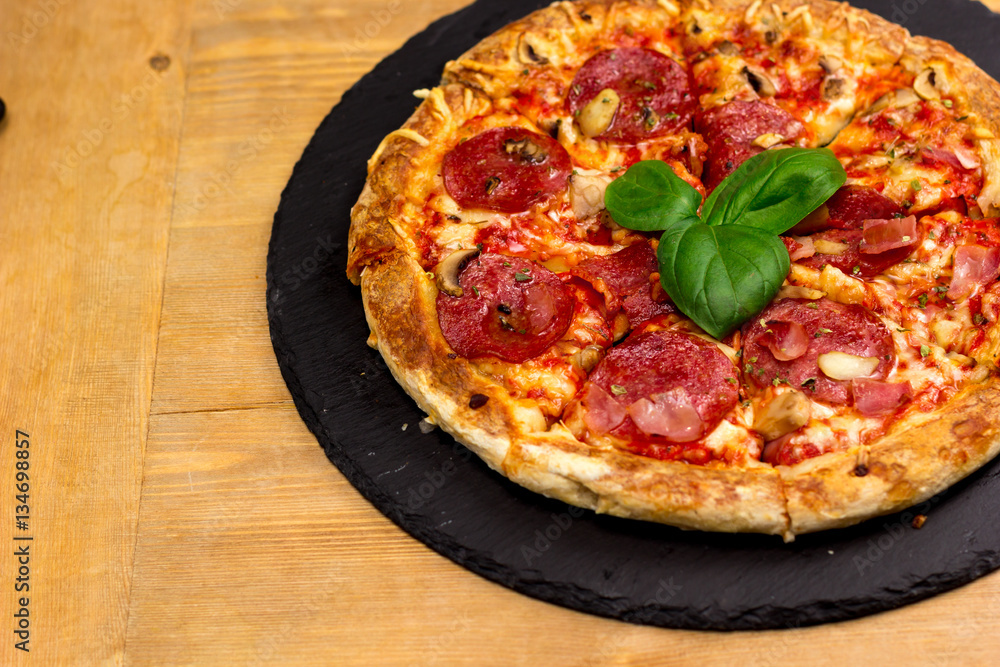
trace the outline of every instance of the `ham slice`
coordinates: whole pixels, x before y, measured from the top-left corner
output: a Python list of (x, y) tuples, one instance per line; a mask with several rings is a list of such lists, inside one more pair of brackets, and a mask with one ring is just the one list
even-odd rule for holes
[(921, 149), (921, 152), (933, 160), (945, 163), (956, 169), (973, 170), (978, 169), (981, 165), (979, 158), (971, 151), (963, 147), (957, 146), (950, 151), (932, 147), (925, 147)]
[(790, 257), (791, 261), (795, 261), (811, 257), (817, 253), (812, 238), (807, 236), (795, 237), (791, 238), (792, 244), (785, 242), (789, 249)]
[(863, 225), (863, 235), (859, 252), (867, 254), (879, 254), (899, 248), (909, 247), (917, 244), (919, 240), (917, 232), (915, 215), (904, 218), (878, 219), (864, 220)]
[(625, 406), (621, 405), (614, 397), (594, 382), (589, 382), (587, 389), (582, 398), (584, 423), (591, 432), (606, 434), (623, 423), (628, 414)]
[(775, 465), (779, 464), (782, 451), (785, 447), (795, 435), (795, 432), (791, 432), (776, 439), (766, 443), (762, 452), (761, 459), (763, 461)]
[(655, 394), (648, 398), (642, 398), (629, 405), (628, 413), (638, 429), (649, 436), (661, 436), (673, 442), (691, 442), (701, 438), (705, 430), (705, 424), (692, 404), (688, 394), (683, 388), (677, 387), (667, 392)]
[(800, 324), (795, 322), (787, 322), (773, 321), (767, 323), (767, 327), (772, 333), (772, 338), (768, 343), (768, 347), (774, 357), (780, 361), (789, 361), (801, 357), (808, 349), (810, 338), (804, 327)]
[(953, 275), (950, 287), (946, 294), (949, 299), (960, 300), (969, 297), (978, 287), (987, 285), (1000, 277), (1000, 247), (988, 247), (972, 244), (960, 245), (955, 251)]
[(893, 383), (868, 379), (859, 378), (852, 380), (851, 384), (855, 407), (865, 416), (875, 416), (887, 413), (895, 410), (913, 397), (912, 387), (909, 382)]

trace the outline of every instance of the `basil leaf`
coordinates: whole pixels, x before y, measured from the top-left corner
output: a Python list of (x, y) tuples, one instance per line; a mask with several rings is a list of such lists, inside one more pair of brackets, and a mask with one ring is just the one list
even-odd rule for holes
[(710, 226), (693, 217), (674, 223), (662, 236), (658, 250), (661, 283), (679, 309), (713, 337), (720, 339), (763, 309), (776, 295), (790, 268), (789, 254), (781, 240), (771, 232), (759, 228), (736, 225)]
[(830, 149), (785, 148), (765, 151), (749, 159), (723, 181), (705, 201), (701, 216), (707, 225), (738, 225), (757, 228), (776, 234), (785, 232), (822, 204), (846, 182), (846, 173)]
[(645, 160), (632, 165), (624, 175), (609, 184), (605, 193), (605, 206), (615, 222), (626, 228), (642, 231), (654, 231), (667, 229), (675, 221), (697, 216), (698, 209), (702, 202), (702, 197), (696, 189), (675, 174), (670, 166), (659, 160)]

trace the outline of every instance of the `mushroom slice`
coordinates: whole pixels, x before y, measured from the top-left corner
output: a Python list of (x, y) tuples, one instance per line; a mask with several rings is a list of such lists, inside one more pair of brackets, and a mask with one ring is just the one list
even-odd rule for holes
[(862, 357), (838, 351), (831, 351), (818, 356), (817, 363), (821, 371), (829, 378), (840, 381), (846, 381), (858, 378), (870, 376), (875, 370), (879, 364), (879, 357)]
[(474, 248), (455, 251), (435, 266), (434, 271), (436, 284), (439, 290), (451, 296), (459, 297), (463, 295), (464, 291), (460, 285), (459, 278), (461, 272), (470, 261), (480, 254), (480, 248)]
[(899, 108), (911, 105), (920, 101), (919, 97), (913, 89), (909, 88), (902, 88), (894, 92), (894, 101), (893, 106)]
[(933, 100), (940, 99), (943, 88), (946, 88), (946, 82), (943, 76), (933, 67), (927, 67), (917, 75), (913, 85), (913, 89), (920, 98), (924, 100)]
[(604, 133), (611, 125), (620, 104), (620, 97), (617, 92), (607, 87), (601, 91), (581, 109), (577, 119), (581, 132), (587, 137), (592, 138)]
[(784, 142), (786, 138), (779, 134), (771, 133), (767, 133), (757, 137), (750, 143), (754, 146), (767, 149)]
[(575, 216), (578, 220), (583, 220), (597, 214), (604, 209), (604, 197), (607, 186), (612, 180), (610, 176), (600, 172), (587, 173), (577, 170), (577, 172), (571, 175), (569, 183), (570, 202)]
[(730, 41), (727, 40), (720, 43), (717, 47), (719, 53), (726, 56), (736, 56), (740, 54), (740, 49)]
[(549, 63), (549, 59), (540, 54), (537, 45), (531, 43), (531, 39), (527, 33), (522, 33), (518, 40), (517, 54), (521, 63), (531, 65), (541, 65)]
[(510, 139), (505, 142), (504, 147), (505, 152), (512, 155), (517, 154), (521, 159), (534, 164), (540, 164), (546, 159), (547, 155), (542, 147), (527, 137), (519, 140)]
[(843, 97), (847, 87), (847, 83), (845, 79), (834, 76), (828, 76), (825, 80), (822, 86), (822, 98), (826, 101), (831, 101)]
[(912, 88), (901, 88), (886, 94), (879, 98), (870, 108), (867, 113), (876, 113), (890, 107), (895, 108), (901, 108), (920, 101), (920, 98)]
[(843, 62), (839, 57), (832, 55), (822, 55), (819, 59), (819, 64), (829, 75), (840, 71), (843, 66)]
[(764, 97), (772, 97), (777, 93), (777, 89), (772, 80), (759, 69), (748, 66), (743, 68), (742, 73), (750, 85), (759, 96)]
[(763, 409), (758, 412), (754, 420), (753, 429), (762, 435), (766, 441), (775, 440), (802, 427), (807, 424), (811, 416), (811, 405), (809, 399), (801, 392), (797, 390), (789, 390), (778, 395), (764, 405)]
[(604, 355), (604, 350), (600, 347), (596, 345), (588, 345), (571, 356), (571, 364), (589, 374), (602, 359)]

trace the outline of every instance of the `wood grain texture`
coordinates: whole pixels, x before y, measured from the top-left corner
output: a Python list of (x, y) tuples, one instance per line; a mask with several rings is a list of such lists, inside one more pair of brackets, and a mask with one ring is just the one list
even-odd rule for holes
[[(0, 488), (0, 536), (3, 571), (1, 664), (67, 664), (84, 659), (110, 664), (122, 661), (151, 389), (182, 111), (189, 14), (186, 2), (175, 2), (169, 14), (141, 1), (80, 0), (76, 2), (4, 2), (0, 35), (0, 92), (8, 105), (7, 117), (0, 129), (0, 217), (3, 235), (0, 402)], [(31, 535), (30, 590), (30, 654), (15, 650), (11, 629), (15, 598), (13, 583), (14, 435), (17, 428), (31, 433), (29, 529), (16, 534)]]
[[(292, 168), (319, 122), (352, 83), (429, 22), (466, 4), (466, 0), (215, 0), (148, 3), (131, 0), (12, 0), (0, 9), (0, 94), (8, 104), (8, 118), (0, 126), (0, 356), (0, 544), (12, 544), (13, 429), (31, 433), (32, 653), (15, 652), (9, 631), (16, 598), (8, 579), (14, 559), (0, 555), (0, 664), (569, 664), (873, 664), (994, 664), (1000, 647), (1000, 573), (917, 605), (852, 622), (783, 631), (726, 634), (663, 630), (596, 618), (532, 600), (471, 574), (416, 542), (371, 507), (328, 462), (294, 410), (271, 351), (264, 306), (265, 258), (272, 216)], [(167, 69), (151, 68), (154, 55), (169, 56)]]

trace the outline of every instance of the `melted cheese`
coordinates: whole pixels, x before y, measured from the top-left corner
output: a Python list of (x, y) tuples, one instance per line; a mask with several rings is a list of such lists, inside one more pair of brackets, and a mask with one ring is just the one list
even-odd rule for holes
[[(942, 100), (921, 100), (908, 89), (905, 95), (896, 95), (903, 102), (897, 107), (891, 98), (875, 106), (876, 110), (860, 115), (840, 133), (831, 146), (847, 170), (850, 183), (866, 185), (881, 191), (884, 195), (914, 211), (932, 210), (950, 198), (960, 196), (975, 198), (983, 184), (982, 154), (970, 135), (972, 127), (957, 120)], [(966, 168), (958, 164), (963, 160), (974, 168)]]

